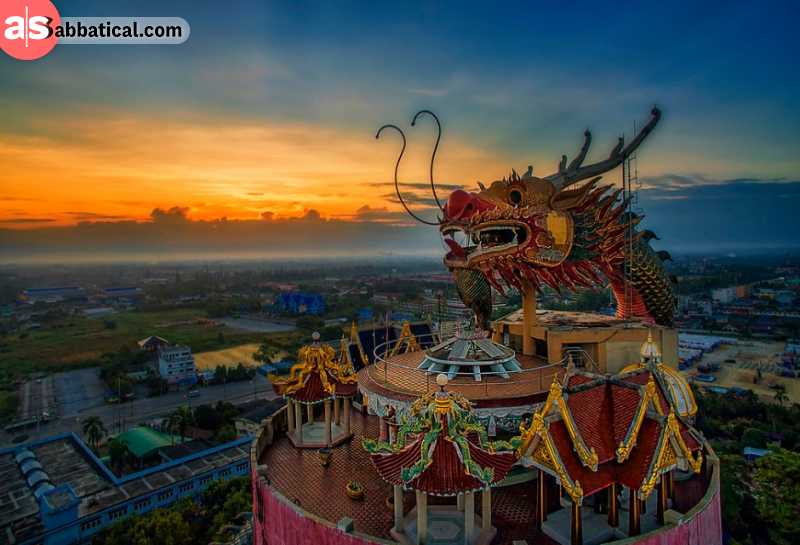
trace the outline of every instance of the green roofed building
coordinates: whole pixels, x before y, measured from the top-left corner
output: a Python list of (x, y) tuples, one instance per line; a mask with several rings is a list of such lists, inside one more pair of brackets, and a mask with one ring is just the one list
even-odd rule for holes
[(142, 459), (156, 453), (160, 449), (166, 448), (183, 442), (189, 440), (178, 435), (168, 434), (146, 426), (137, 426), (126, 431), (116, 436), (117, 439), (125, 443), (129, 451), (137, 458)]

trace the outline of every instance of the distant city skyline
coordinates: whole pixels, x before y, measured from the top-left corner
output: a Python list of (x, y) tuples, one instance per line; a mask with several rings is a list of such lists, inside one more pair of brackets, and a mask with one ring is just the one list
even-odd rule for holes
[[(800, 224), (794, 211), (800, 203), (799, 75), (793, 69), (793, 24), (799, 9), (791, 2), (636, 5), (615, 11), (588, 5), (517, 4), (492, 11), (483, 4), (294, 6), (249, 1), (222, 9), (193, 2), (115, 4), (111, 14), (106, 3), (56, 1), (62, 16), (95, 15), (183, 16), (192, 26), (191, 38), (181, 46), (62, 46), (37, 63), (0, 58), (4, 119), (0, 137), (0, 260), (44, 252), (82, 253), (92, 244), (124, 253), (150, 245), (165, 252), (221, 251), (324, 253), (379, 249), (436, 253), (440, 246), (435, 230), (414, 227), (393, 196), (392, 169), (400, 145), (394, 134), (375, 142), (374, 129), (388, 121), (408, 129), (409, 149), (400, 170), (402, 188), (419, 214), (434, 217), (425, 180), (435, 132), (428, 119), (410, 129), (410, 115), (422, 108), (434, 109), (442, 119), (445, 131), (435, 170), (444, 196), (456, 187), (474, 188), (531, 164), (538, 176), (555, 171), (562, 153), (574, 157), (587, 126), (595, 134), (590, 159), (606, 155), (622, 131), (629, 136), (656, 102), (665, 118), (638, 154), (646, 225), (663, 236), (659, 246), (678, 251), (743, 251), (792, 247)], [(619, 182), (617, 170), (606, 179)]]

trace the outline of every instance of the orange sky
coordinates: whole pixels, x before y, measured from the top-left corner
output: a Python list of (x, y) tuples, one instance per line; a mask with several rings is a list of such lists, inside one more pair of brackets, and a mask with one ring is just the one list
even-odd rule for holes
[[(369, 133), (339, 131), (309, 125), (235, 121), (192, 117), (164, 119), (106, 113), (91, 121), (63, 118), (38, 121), (31, 136), (0, 137), (0, 161), (5, 165), (0, 176), (0, 219), (52, 219), (46, 225), (66, 225), (82, 220), (148, 219), (153, 208), (188, 207), (191, 219), (257, 219), (266, 211), (278, 217), (302, 216), (306, 209), (316, 209), (325, 217), (349, 218), (361, 207), (401, 209), (385, 197), (394, 188), (376, 184), (392, 182), (393, 165), (400, 146), (398, 134), (386, 131), (379, 142)], [(450, 136), (442, 144), (436, 170), (437, 180), (475, 184), (475, 180), (493, 179), (509, 170), (510, 160), (474, 148)], [(401, 167), (401, 181), (427, 181), (428, 162), (434, 134), (433, 126), (410, 130), (406, 159)], [(17, 228), (43, 226), (43, 222), (23, 221), (6, 225)]]

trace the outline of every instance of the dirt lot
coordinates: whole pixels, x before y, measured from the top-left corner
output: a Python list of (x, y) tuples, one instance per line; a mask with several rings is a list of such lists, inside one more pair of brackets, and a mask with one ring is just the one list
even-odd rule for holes
[[(204, 370), (213, 369), (218, 366), (222, 365), (227, 366), (235, 366), (240, 362), (246, 365), (255, 367), (261, 364), (253, 359), (253, 354), (259, 349), (259, 344), (255, 343), (250, 343), (226, 349), (200, 353), (194, 355), (196, 366), (199, 370)], [(278, 354), (277, 359), (281, 359), (287, 355), (286, 351)]]
[[(700, 364), (716, 363), (720, 364), (720, 371), (713, 373), (718, 380), (707, 386), (738, 387), (752, 390), (766, 401), (774, 401), (774, 390), (768, 386), (775, 384), (783, 384), (791, 402), (800, 402), (800, 379), (781, 377), (776, 374), (780, 367), (780, 357), (785, 346), (783, 342), (746, 340), (736, 345), (723, 345), (712, 352), (705, 354)], [(758, 384), (753, 383), (759, 368), (762, 372), (762, 381)], [(691, 376), (698, 373), (696, 366), (686, 372)], [(736, 363), (724, 362), (731, 359)]]

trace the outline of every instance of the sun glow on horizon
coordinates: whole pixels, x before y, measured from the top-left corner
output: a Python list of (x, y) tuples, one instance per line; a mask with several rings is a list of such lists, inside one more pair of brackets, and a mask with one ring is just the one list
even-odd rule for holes
[[(182, 208), (192, 220), (246, 220), (298, 218), (314, 210), (324, 218), (351, 220), (368, 213), (374, 221), (397, 221), (390, 215), (402, 210), (393, 198), (392, 172), (400, 144), (398, 137), (387, 133), (378, 143), (371, 134), (300, 124), (251, 122), (236, 120), (163, 118), (106, 114), (97, 119), (49, 119), (36, 123), (36, 136), (2, 135), (0, 139), (0, 160), (7, 166), (0, 175), (0, 226), (14, 228), (71, 225), (84, 221), (148, 221), (154, 209)], [(507, 170), (507, 159), (491, 155), (452, 138), (442, 144), (436, 166), (436, 177), (443, 185), (485, 179)], [(401, 183), (428, 179), (429, 137), (411, 139), (400, 172)], [(403, 189), (417, 208), (429, 206), (430, 191), (409, 187)]]

